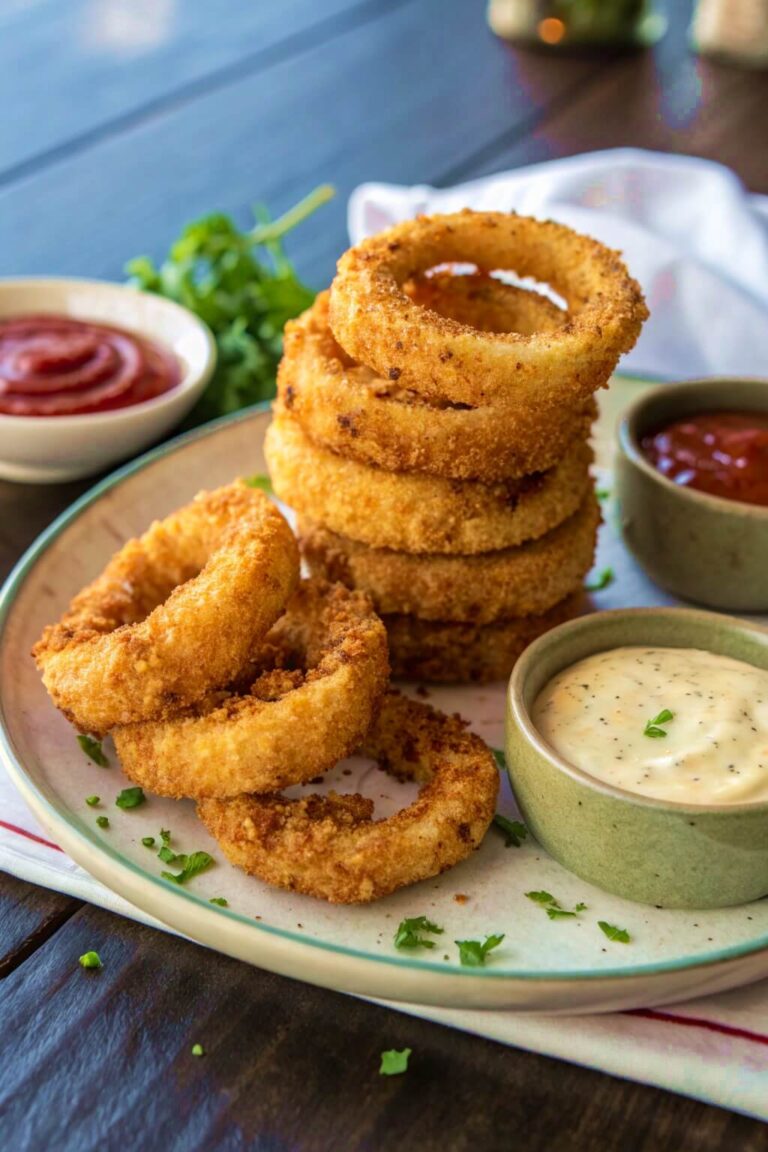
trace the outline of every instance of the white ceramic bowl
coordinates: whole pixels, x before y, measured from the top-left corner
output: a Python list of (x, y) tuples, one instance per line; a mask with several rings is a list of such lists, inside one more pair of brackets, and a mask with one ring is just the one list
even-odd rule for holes
[(156, 341), (172, 351), (181, 363), (181, 382), (167, 393), (133, 406), (100, 413), (60, 416), (16, 416), (0, 414), (0, 478), (40, 484), (68, 480), (93, 474), (134, 455), (162, 437), (182, 420), (206, 387), (215, 366), (216, 350), (213, 336), (207, 326), (185, 308), (156, 295), (110, 282), (55, 278), (13, 279), (0, 280), (0, 318), (33, 313), (52, 313), (113, 325)]

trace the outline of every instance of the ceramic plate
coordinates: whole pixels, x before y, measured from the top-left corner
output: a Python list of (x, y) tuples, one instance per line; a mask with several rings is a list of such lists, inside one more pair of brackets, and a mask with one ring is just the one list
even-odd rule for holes
[[(620, 900), (586, 884), (557, 865), (530, 839), (521, 848), (508, 847), (494, 828), (471, 860), (441, 876), (366, 907), (336, 907), (269, 887), (229, 866), (195, 817), (193, 804), (152, 798), (134, 812), (116, 809), (113, 798), (126, 784), (107, 741), (112, 767), (102, 770), (84, 756), (68, 724), (48, 700), (28, 651), (44, 625), (58, 616), (72, 595), (98, 572), (122, 541), (190, 499), (201, 486), (216, 487), (238, 475), (264, 471), (262, 440), (270, 415), (264, 409), (231, 419), (162, 448), (104, 481), (53, 524), (23, 559), (6, 586), (0, 607), (0, 713), (3, 761), (37, 817), (60, 846), (93, 875), (147, 913), (208, 946), (273, 971), (346, 992), (433, 1005), (554, 1012), (590, 1012), (660, 1004), (726, 989), (768, 976), (768, 902), (702, 914), (650, 908)], [(428, 689), (431, 702), (445, 710), (461, 712), (493, 748), (503, 746), (504, 684), (484, 688)], [(673, 601), (659, 593), (629, 561), (607, 517), (598, 565), (613, 565), (618, 579), (598, 599), (598, 608)], [(161, 878), (162, 864), (140, 840), (170, 828), (177, 851), (210, 850), (217, 864), (182, 889)], [(329, 781), (339, 789), (367, 791), (382, 814), (407, 801), (410, 791), (362, 761), (341, 764)], [(392, 937), (401, 918), (423, 914), (445, 929), (433, 950), (397, 952)], [(504, 933), (504, 940), (483, 969), (461, 968), (455, 940), (483, 939), (489, 933)], [(584, 902), (588, 909), (572, 920), (551, 921), (524, 893), (547, 888), (566, 908)], [(110, 828), (100, 831), (84, 797), (99, 793), (110, 816)], [(610, 943), (597, 927), (599, 918), (630, 930), (631, 944)], [(514, 801), (506, 790), (499, 807), (514, 816)], [(228, 899), (228, 909), (209, 904), (216, 895)]]

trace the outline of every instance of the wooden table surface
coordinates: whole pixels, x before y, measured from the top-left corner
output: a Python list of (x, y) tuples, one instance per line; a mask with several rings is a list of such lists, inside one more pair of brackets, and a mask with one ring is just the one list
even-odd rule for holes
[[(303, 276), (317, 288), (327, 283), (345, 240), (345, 203), (351, 188), (364, 179), (445, 184), (552, 157), (625, 144), (692, 153), (728, 163), (756, 191), (768, 192), (768, 75), (700, 61), (686, 46), (690, 4), (669, 0), (670, 33), (652, 53), (558, 58), (510, 49), (488, 32), (482, 0), (19, 0), (8, 0), (0, 9), (0, 275), (51, 273), (120, 278), (125, 260), (144, 251), (160, 256), (186, 220), (220, 207), (244, 219), (253, 200), (281, 211), (319, 181), (336, 185), (338, 198), (295, 234), (289, 248)], [(323, 1152), (469, 1150), (747, 1150), (768, 1148), (765, 1126), (719, 1109), (462, 1034), (266, 973), (0, 873), (0, 1147), (8, 1152), (83, 1152), (90, 1149), (238, 1150)], [(88, 485), (36, 487), (0, 483), (0, 576), (49, 521)], [(387, 1080), (377, 1074), (379, 1052), (407, 1046), (414, 1051), (408, 1075)], [(93, 947), (106, 963), (97, 979), (83, 979), (76, 957)], [(194, 1039), (205, 1041), (205, 1059), (189, 1058)]]

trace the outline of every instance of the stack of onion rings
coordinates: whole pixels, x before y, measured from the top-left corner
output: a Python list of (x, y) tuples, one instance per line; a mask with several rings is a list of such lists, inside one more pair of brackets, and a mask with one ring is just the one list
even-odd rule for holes
[(361, 747), (361, 753), (376, 760), (382, 769), (401, 779), (415, 780), (422, 785), (417, 801), (387, 819), (374, 820), (372, 801), (359, 795), (311, 795), (294, 801), (277, 794), (239, 796), (231, 800), (208, 799), (198, 803), (198, 814), (231, 862), (268, 883), (337, 903), (370, 902), (399, 888), (436, 875), (465, 859), (478, 847), (494, 815), (498, 791), (498, 770), (487, 746), (460, 721), (393, 692), (384, 697), (379, 716)]
[(240, 793), (273, 791), (315, 778), (355, 751), (365, 736), (388, 681), (387, 639), (384, 627), (365, 595), (315, 579), (301, 584), (236, 685), (212, 694), (171, 718), (123, 727), (114, 732), (115, 747), (127, 776), (154, 793), (179, 798), (231, 797)]
[(192, 503), (152, 526), (141, 538), (128, 541), (96, 580), (77, 595), (59, 622), (46, 628), (33, 653), (50, 696), (67, 717), (83, 731), (100, 735), (119, 725), (170, 715), (238, 675), (279, 615), (298, 580), (298, 551), (292, 532), (279, 511), (262, 492), (238, 483), (198, 496)]

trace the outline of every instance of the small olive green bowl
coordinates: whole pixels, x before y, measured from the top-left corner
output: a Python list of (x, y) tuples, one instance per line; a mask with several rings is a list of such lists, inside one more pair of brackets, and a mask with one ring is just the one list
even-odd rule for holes
[(644, 797), (596, 779), (562, 759), (536, 729), (530, 712), (541, 689), (561, 670), (593, 654), (622, 646), (699, 648), (738, 659), (768, 671), (768, 628), (697, 609), (645, 608), (601, 612), (576, 619), (549, 631), (528, 647), (514, 668), (507, 694), (506, 753), (511, 784), (527, 826), (547, 852), (570, 871), (601, 888), (636, 902), (674, 908), (717, 908), (750, 902), (768, 894), (768, 803), (698, 806)]
[(737, 378), (714, 378), (661, 386), (647, 391), (626, 410), (619, 424), (616, 490), (625, 542), (632, 553), (655, 582), (682, 598), (714, 608), (742, 612), (768, 612), (768, 508), (715, 497), (672, 482), (653, 467), (642, 451), (641, 439), (675, 420), (701, 412), (719, 410), (768, 412), (768, 380)]

